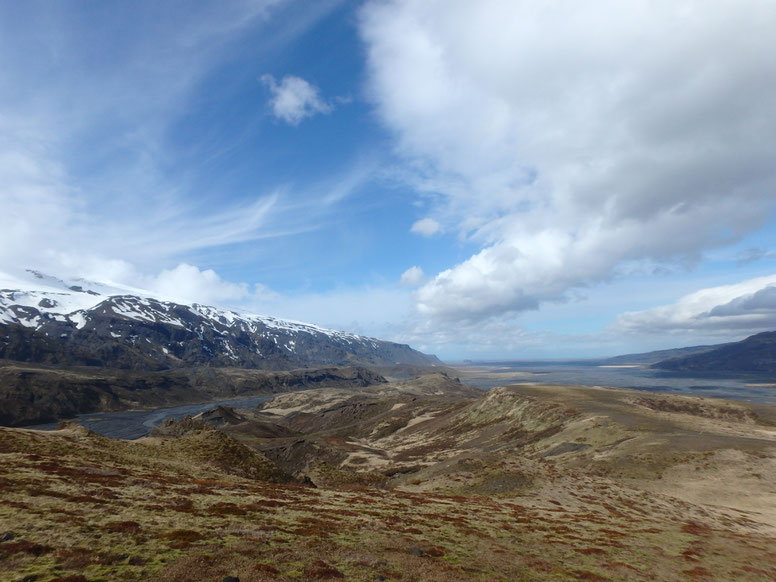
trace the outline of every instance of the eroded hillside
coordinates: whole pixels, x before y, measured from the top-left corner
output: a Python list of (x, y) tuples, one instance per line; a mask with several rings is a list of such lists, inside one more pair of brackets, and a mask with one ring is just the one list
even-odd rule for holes
[(593, 388), (523, 385), (478, 393), (438, 374), (413, 381), (354, 390), (324, 389), (280, 395), (257, 410), (214, 409), (197, 418), (161, 427), (156, 436), (129, 442), (103, 438), (71, 425), (52, 433), (0, 428), (0, 479), (4, 502), (0, 508), (0, 577), (16, 580), (220, 580), (227, 575), (245, 580), (358, 580), (776, 580), (776, 430), (774, 409), (713, 400)]

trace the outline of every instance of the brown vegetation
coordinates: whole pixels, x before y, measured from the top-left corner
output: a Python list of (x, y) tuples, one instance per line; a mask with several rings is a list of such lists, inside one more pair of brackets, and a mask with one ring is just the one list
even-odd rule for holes
[[(257, 439), (250, 448), (239, 443), (240, 430), (217, 431), (193, 422), (174, 437), (127, 442), (103, 438), (71, 425), (52, 433), (0, 428), (0, 580), (89, 580), (212, 581), (235, 575), (241, 582), (271, 580), (630, 580), (776, 580), (776, 518), (769, 510), (767, 493), (776, 475), (776, 437), (744, 415), (740, 421), (651, 408), (632, 403), (629, 392), (530, 386), (498, 390), (480, 400), (365, 389), (364, 395), (384, 400), (380, 407), (343, 407), (356, 415), (316, 425), (314, 409), (305, 413), (309, 432), (293, 439), (310, 442), (309, 451), (335, 449), (343, 454), (297, 457), (292, 463), (305, 463), (316, 486), (294, 479), (259, 452), (290, 443)], [(695, 482), (716, 484), (712, 505), (689, 498)], [(713, 480), (738, 474), (737, 497), (724, 497), (725, 487), (737, 484)], [(322, 410), (332, 409), (324, 395), (311, 393)], [(396, 429), (386, 435), (379, 427), (393, 422)], [(698, 421), (706, 432), (702, 438), (692, 429)], [(331, 466), (316, 459), (342, 459)], [(273, 422), (283, 424), (284, 415), (274, 414)]]

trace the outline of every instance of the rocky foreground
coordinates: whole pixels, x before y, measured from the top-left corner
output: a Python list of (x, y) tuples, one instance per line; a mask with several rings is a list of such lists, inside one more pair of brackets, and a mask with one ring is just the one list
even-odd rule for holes
[(483, 395), (441, 374), (410, 381), (372, 386), (357, 390), (329, 388), (279, 395), (256, 410), (213, 409), (196, 418), (161, 426), (152, 436), (132, 442), (104, 438), (71, 424), (51, 433), (0, 427), (0, 580), (222, 580), (229, 575), (242, 580), (776, 580), (776, 409), (715, 400), (596, 388), (525, 385), (494, 389)]

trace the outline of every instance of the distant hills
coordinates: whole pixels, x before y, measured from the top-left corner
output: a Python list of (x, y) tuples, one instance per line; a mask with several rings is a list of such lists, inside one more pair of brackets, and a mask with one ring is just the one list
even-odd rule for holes
[(763, 373), (776, 374), (776, 332), (764, 332), (749, 337), (741, 341), (717, 346), (697, 352), (669, 358), (656, 363), (651, 367), (669, 370), (684, 371), (730, 372), (743, 373)]
[(601, 363), (605, 365), (616, 365), (639, 364), (644, 365), (657, 364), (664, 361), (676, 358), (683, 358), (709, 352), (731, 344), (718, 344), (714, 345), (705, 345), (661, 350), (643, 353), (627, 354), (614, 357), (603, 360)]
[(704, 345), (634, 354), (627, 354), (600, 361), (604, 365), (647, 365), (656, 369), (693, 372), (705, 372), (747, 374), (776, 374), (776, 332), (762, 332), (740, 341), (714, 345)]

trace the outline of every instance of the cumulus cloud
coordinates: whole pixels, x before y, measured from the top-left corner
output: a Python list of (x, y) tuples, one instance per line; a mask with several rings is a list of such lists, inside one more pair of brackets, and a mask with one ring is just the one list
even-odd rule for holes
[(212, 269), (202, 270), (195, 266), (186, 263), (182, 263), (172, 269), (165, 269), (155, 276), (147, 279), (146, 286), (161, 297), (183, 303), (224, 304), (234, 303), (244, 299), (250, 295), (248, 286), (244, 284), (237, 284), (225, 281)]
[[(274, 298), (274, 294), (259, 285), (251, 288), (245, 283), (233, 283), (225, 280), (212, 269), (202, 269), (187, 263), (180, 263), (173, 268), (163, 269), (158, 272), (144, 272), (135, 265), (122, 259), (103, 259), (90, 256), (75, 258), (67, 254), (61, 254), (58, 270), (52, 270), (50, 265), (43, 268), (42, 272), (48, 275), (71, 280), (79, 279), (100, 284), (126, 292), (185, 304), (196, 303), (220, 306), (237, 305), (244, 301), (265, 297)], [(117, 291), (105, 291), (112, 294)]]
[(657, 265), (692, 264), (708, 249), (729, 243), (762, 226), (772, 216), (776, 178), (773, 104), (776, 100), (776, 62), (769, 55), (776, 14), (768, 1), (752, 1), (744, 11), (738, 3), (683, 0), (629, 3), (560, 1), (539, 6), (535, 2), (394, 0), (368, 3), (361, 12), (360, 30), (367, 47), (369, 87), (378, 115), (394, 135), (397, 154), (406, 161), (404, 177), (427, 196), (444, 228), (454, 230), (481, 249), (470, 258), (438, 274), (415, 294), (420, 312), (439, 322), (471, 321), (537, 308), (542, 302), (565, 300), (570, 290), (611, 280), (628, 263), (647, 260)]
[(704, 289), (680, 298), (676, 303), (643, 311), (626, 313), (619, 316), (614, 326), (614, 330), (627, 333), (645, 334), (685, 333), (730, 334), (771, 330), (776, 329), (776, 275), (772, 275), (748, 280), (735, 284)]
[(287, 75), (278, 83), (272, 75), (266, 74), (261, 77), (262, 82), (268, 87), (272, 95), (270, 102), (274, 116), (294, 126), (298, 125), (303, 119), (318, 114), (329, 114), (333, 109), (332, 105), (322, 100), (320, 96), (318, 87), (299, 77)]
[(411, 227), (411, 232), (428, 237), (438, 233), (441, 229), (440, 223), (431, 218), (425, 218), (415, 222)]
[(416, 266), (412, 266), (404, 272), (401, 276), (400, 280), (400, 284), (404, 286), (414, 287), (421, 284), (425, 276), (423, 271), (420, 267)]

